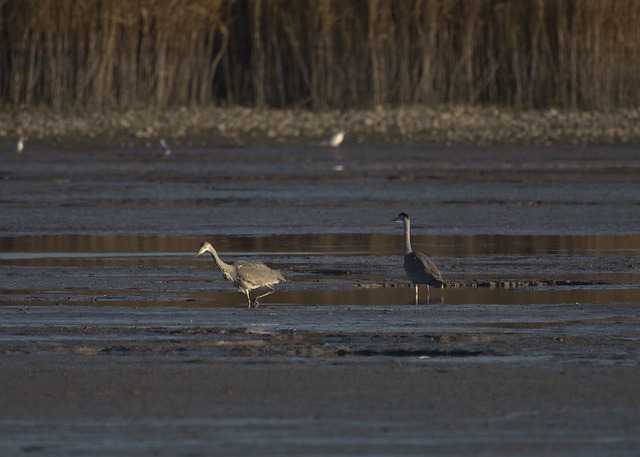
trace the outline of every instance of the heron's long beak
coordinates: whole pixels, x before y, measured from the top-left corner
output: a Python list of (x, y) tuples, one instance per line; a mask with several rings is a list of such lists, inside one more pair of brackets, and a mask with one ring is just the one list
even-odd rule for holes
[(403, 222), (401, 218), (398, 217), (391, 220), (393, 222)]
[(207, 251), (204, 247), (200, 249), (196, 255), (196, 257), (200, 256), (202, 254)]

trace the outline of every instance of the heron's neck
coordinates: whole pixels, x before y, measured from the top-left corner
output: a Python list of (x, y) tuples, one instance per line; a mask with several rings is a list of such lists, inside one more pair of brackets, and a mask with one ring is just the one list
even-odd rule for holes
[(412, 251), (410, 239), (410, 222), (407, 220), (405, 220), (404, 227), (405, 232), (404, 237), (404, 245), (405, 255), (411, 253)]
[(214, 261), (218, 267), (220, 269), (224, 271), (224, 270), (229, 268), (230, 266), (220, 259), (215, 249), (211, 248), (211, 249), (207, 251), (210, 253)]

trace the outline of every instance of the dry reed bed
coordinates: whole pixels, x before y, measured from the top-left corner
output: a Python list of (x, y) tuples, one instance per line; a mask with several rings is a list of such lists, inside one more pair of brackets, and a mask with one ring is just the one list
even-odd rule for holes
[(461, 104), (506, 106), (514, 108), (603, 110), (640, 107), (640, 2), (631, 0), (145, 0), (5, 0), (0, 3), (0, 103), (9, 108), (44, 107), (55, 110), (120, 110), (145, 108), (231, 106), (366, 109), (382, 106)]

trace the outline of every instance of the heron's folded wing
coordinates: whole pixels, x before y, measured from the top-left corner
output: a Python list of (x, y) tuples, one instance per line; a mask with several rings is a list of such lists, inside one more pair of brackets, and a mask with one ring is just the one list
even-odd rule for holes
[(412, 254), (411, 264), (416, 266), (416, 268), (423, 268), (436, 279), (442, 283), (442, 278), (440, 272), (434, 263), (425, 255), (419, 252), (413, 252)]
[(280, 280), (277, 273), (262, 263), (254, 262), (241, 262), (235, 264), (237, 273), (240, 277), (244, 281), (260, 286), (277, 282)]

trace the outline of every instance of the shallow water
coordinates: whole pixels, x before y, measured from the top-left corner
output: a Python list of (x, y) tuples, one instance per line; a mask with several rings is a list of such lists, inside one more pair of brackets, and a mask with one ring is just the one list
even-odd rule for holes
[[(98, 304), (148, 306), (242, 306), (244, 298), (227, 282), (209, 257), (194, 258), (201, 239), (190, 236), (170, 237), (153, 235), (115, 236), (85, 235), (38, 235), (0, 238), (0, 270), (4, 278), (0, 299), (6, 304), (51, 305), (55, 304), (86, 305)], [(466, 236), (414, 236), (414, 249), (429, 253), (440, 269), (449, 287), (444, 290), (421, 291), (421, 303), (470, 304), (640, 303), (640, 236), (623, 235), (571, 236)], [(263, 305), (398, 305), (412, 303), (413, 295), (402, 268), (401, 235), (326, 234), (257, 237), (217, 236), (212, 240), (224, 260), (257, 259), (281, 271), (288, 281), (275, 287), (277, 292), (263, 300)]]
[(152, 149), (75, 151), (30, 149), (25, 155), (0, 155), (0, 236), (51, 234), (144, 234), (177, 237), (184, 235), (245, 235), (261, 237), (271, 235), (352, 233), (396, 234), (398, 229), (388, 221), (404, 210), (412, 216), (415, 235), (637, 235), (640, 216), (640, 188), (637, 177), (640, 173), (640, 159), (635, 148), (590, 147), (560, 148), (439, 148), (408, 146), (394, 148), (356, 145), (333, 151), (315, 147), (213, 148), (176, 150), (168, 160)]

